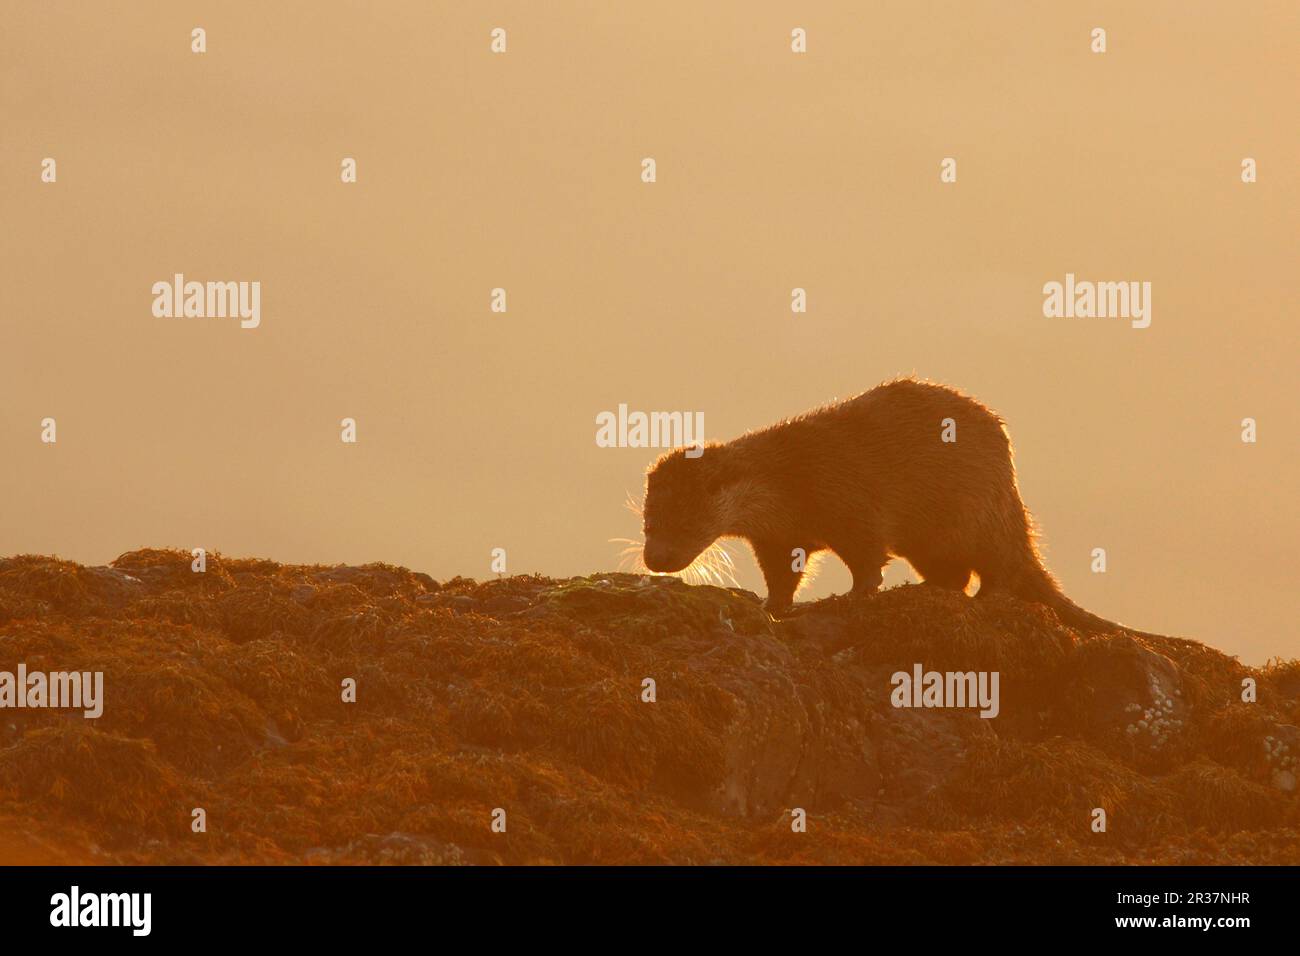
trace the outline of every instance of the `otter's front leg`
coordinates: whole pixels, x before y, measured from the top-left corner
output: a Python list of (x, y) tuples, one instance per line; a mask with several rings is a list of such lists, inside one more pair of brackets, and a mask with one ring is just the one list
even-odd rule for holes
[(853, 584), (850, 592), (855, 595), (868, 595), (876, 593), (879, 589), (883, 580), (883, 574), (880, 568), (874, 569), (865, 569), (853, 572)]
[[(764, 606), (772, 615), (778, 615), (789, 610), (792, 605), (794, 596), (804, 572), (793, 569), (797, 559), (794, 552), (798, 546), (755, 541), (752, 544), (760, 568), (764, 576), (767, 589), (767, 597)], [(808, 556), (806, 548), (804, 562)]]

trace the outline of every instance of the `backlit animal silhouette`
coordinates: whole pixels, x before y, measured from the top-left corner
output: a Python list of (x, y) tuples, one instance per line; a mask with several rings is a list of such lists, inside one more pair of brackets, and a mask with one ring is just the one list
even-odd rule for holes
[(1036, 546), (1032, 522), (1018, 491), (1011, 445), (1003, 421), (983, 404), (948, 387), (903, 378), (722, 444), (707, 443), (701, 456), (689, 459), (681, 448), (664, 455), (648, 472), (644, 506), (644, 565), (653, 572), (676, 572), (686, 568), (718, 538), (732, 536), (749, 541), (768, 586), (767, 608), (776, 615), (789, 609), (803, 573), (798, 557), (828, 549), (840, 557), (853, 574), (853, 593), (874, 592), (881, 584), (883, 567), (891, 557), (904, 558), (927, 584), (965, 591), (974, 572), (979, 576), (981, 595), (1002, 591), (1052, 607), (1064, 622), (1092, 632), (1120, 628), (1070, 602), (1044, 566)]

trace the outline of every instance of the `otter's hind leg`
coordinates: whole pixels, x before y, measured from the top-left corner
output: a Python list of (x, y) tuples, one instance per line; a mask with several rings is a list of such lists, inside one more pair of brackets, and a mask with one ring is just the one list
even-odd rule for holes
[(941, 561), (911, 562), (915, 571), (921, 576), (925, 584), (965, 592), (970, 583), (972, 570), (962, 562)]
[(831, 548), (850, 570), (853, 578), (852, 594), (859, 595), (876, 593), (883, 580), (883, 569), (888, 560), (888, 555), (883, 547), (867, 545), (841, 545), (831, 544)]

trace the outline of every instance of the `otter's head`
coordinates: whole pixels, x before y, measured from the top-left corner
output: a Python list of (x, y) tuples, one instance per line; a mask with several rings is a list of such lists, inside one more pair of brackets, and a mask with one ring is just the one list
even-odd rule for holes
[(671, 573), (685, 569), (707, 548), (726, 532), (726, 516), (718, 495), (726, 481), (724, 451), (720, 446), (710, 443), (699, 457), (687, 457), (683, 448), (662, 456), (648, 473), (643, 509), (644, 531), (643, 562), (652, 572)]

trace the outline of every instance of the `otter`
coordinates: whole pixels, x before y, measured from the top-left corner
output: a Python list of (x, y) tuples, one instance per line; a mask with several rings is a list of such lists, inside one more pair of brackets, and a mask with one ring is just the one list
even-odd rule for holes
[(1019, 493), (1010, 440), (1003, 419), (980, 402), (949, 387), (905, 377), (724, 443), (706, 442), (702, 456), (689, 458), (681, 447), (662, 456), (648, 472), (643, 506), (645, 567), (654, 572), (680, 572), (719, 537), (738, 537), (749, 541), (767, 585), (766, 609), (776, 618), (789, 611), (804, 571), (796, 570), (796, 548), (809, 557), (828, 549), (852, 571), (854, 595), (874, 593), (881, 586), (883, 566), (894, 556), (906, 560), (926, 584), (965, 592), (976, 573), (981, 596), (1002, 591), (1049, 607), (1066, 623), (1092, 633), (1127, 628), (1091, 614), (1067, 598), (1039, 556), (1034, 525)]

